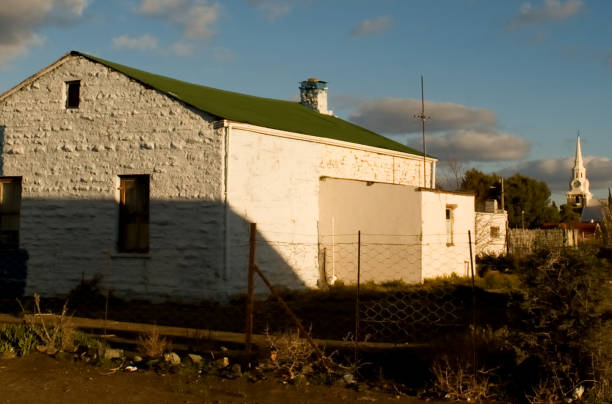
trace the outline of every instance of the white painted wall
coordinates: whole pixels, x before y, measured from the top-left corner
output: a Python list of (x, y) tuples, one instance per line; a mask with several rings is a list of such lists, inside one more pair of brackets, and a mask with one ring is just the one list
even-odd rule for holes
[[(474, 196), (463, 194), (423, 189), (422, 194), (423, 245), (422, 252), (423, 271), (422, 273), (423, 279), (449, 275), (453, 273), (463, 276), (468, 274), (468, 265), (470, 261), (469, 253), (468, 230), (471, 232), (473, 244), (475, 219), (474, 212)], [(453, 208), (453, 239), (451, 244), (447, 243), (446, 217), (445, 212), (447, 206)]]
[[(246, 220), (256, 222), (263, 241), (260, 245), (274, 248), (257, 252), (257, 261), (261, 269), (283, 285), (315, 287), (319, 278), (319, 227), (328, 225), (319, 221), (319, 178), (328, 177), (416, 185), (422, 180), (422, 158), (383, 150), (320, 139), (240, 124), (229, 124), (228, 200), (231, 209)], [(230, 257), (230, 277), (240, 277), (246, 265), (246, 255)], [(232, 243), (239, 245), (247, 243), (248, 237), (239, 226), (231, 225)], [(435, 160), (428, 160), (427, 182), (431, 181), (431, 167), (435, 165)]]
[[(134, 298), (144, 297), (197, 299), (223, 291), (220, 284), (223, 240), (217, 229), (223, 222), (222, 195), (222, 131), (213, 129), (213, 117), (192, 109), (103, 66), (79, 57), (70, 57), (65, 61), (0, 102), (0, 126), (4, 126), (2, 160), (2, 175), (23, 176), (23, 198), (21, 216), (21, 247), (29, 252), (26, 293), (63, 294), (75, 287), (82, 278), (88, 279), (97, 274), (103, 274), (107, 285), (118, 295)], [(115, 252), (118, 217), (117, 195), (119, 174), (151, 174), (150, 255), (119, 256)], [(81, 79), (81, 103), (77, 110), (65, 110), (65, 81)]]
[[(216, 298), (242, 292), (245, 287), (249, 221), (257, 222), (260, 234), (256, 261), (275, 283), (291, 287), (314, 287), (318, 279), (318, 252), (319, 178), (326, 176), (422, 186), (423, 160), (419, 156), (235, 123), (215, 129), (217, 118), (193, 109), (105, 67), (78, 56), (69, 56), (0, 100), (0, 126), (3, 132), (2, 175), (23, 176), (23, 199), (21, 215), (21, 245), (29, 254), (26, 292), (45, 295), (66, 293), (84, 279), (103, 274), (105, 285), (120, 297), (184, 300)], [(118, 178), (122, 174), (151, 174), (150, 254), (125, 256), (115, 252), (118, 217)], [(65, 109), (65, 81), (81, 80), (81, 102), (78, 110)], [(427, 159), (426, 182), (435, 184), (435, 160)]]
[[(504, 254), (506, 250), (507, 212), (475, 212), (475, 228), (476, 236), (475, 255), (490, 254), (497, 255)], [(499, 229), (499, 233), (497, 237), (492, 237), (491, 230), (492, 227), (496, 227)]]

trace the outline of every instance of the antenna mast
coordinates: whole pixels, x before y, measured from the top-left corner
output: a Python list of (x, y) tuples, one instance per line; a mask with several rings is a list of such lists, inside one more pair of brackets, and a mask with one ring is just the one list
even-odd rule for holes
[(423, 75), (421, 75), (421, 109), (420, 114), (414, 115), (414, 118), (421, 120), (422, 132), (423, 158), (423, 187), (427, 187), (426, 176), (426, 154), (425, 131), (425, 121), (431, 118), (425, 115), (424, 108), (424, 94)]

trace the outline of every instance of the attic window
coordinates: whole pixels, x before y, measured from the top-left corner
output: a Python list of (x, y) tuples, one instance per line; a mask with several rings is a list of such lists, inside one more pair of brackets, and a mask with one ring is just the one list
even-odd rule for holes
[(0, 177), (0, 249), (17, 249), (19, 245), (20, 210), (21, 204), (21, 177)]
[(80, 95), (80, 81), (70, 81), (66, 83), (66, 109), (75, 109), (79, 107)]

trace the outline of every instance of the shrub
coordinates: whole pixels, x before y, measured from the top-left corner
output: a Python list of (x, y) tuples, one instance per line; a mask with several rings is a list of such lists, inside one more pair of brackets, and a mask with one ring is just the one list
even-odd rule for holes
[(612, 271), (608, 260), (596, 258), (596, 252), (584, 246), (579, 249), (539, 250), (529, 258), (527, 265), (518, 272), (524, 287), (524, 299), (516, 309), (515, 328), (512, 340), (520, 358), (529, 359), (537, 379), (534, 386), (522, 386), (525, 395), (532, 395), (534, 391), (546, 391), (547, 396), (571, 398), (572, 392), (581, 387), (602, 386), (605, 382), (602, 367), (606, 360), (603, 344), (610, 344), (601, 338), (604, 329), (601, 304), (609, 288)]
[(167, 338), (161, 336), (157, 327), (153, 327), (151, 331), (143, 335), (139, 335), (138, 346), (138, 351), (142, 354), (146, 356), (154, 358), (161, 357), (164, 353), (169, 352), (172, 348), (171, 342), (166, 339)]

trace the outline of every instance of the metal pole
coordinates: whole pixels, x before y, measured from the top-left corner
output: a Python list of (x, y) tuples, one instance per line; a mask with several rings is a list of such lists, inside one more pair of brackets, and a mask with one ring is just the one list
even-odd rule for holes
[(421, 75), (421, 96), (422, 100), (421, 107), (421, 114), (422, 132), (423, 154), (423, 177), (424, 179), (423, 186), (427, 188), (426, 181), (426, 154), (425, 131), (425, 125), (424, 102), (424, 92), (423, 75)]
[(476, 326), (476, 305), (475, 284), (474, 263), (473, 258), (472, 247), (471, 230), (468, 230), (468, 234), (469, 248), (470, 257), (472, 288), (472, 338), (473, 360), (473, 376), (474, 384), (476, 381), (477, 368), (476, 359), (476, 344), (475, 340)]
[(253, 322), (254, 291), (254, 276), (255, 258), (256, 236), (256, 223), (250, 223), (249, 256), (248, 268), (247, 291), (246, 314), (246, 331), (245, 329), (246, 339), (245, 343), (247, 355), (251, 353), (252, 344)]
[(357, 257), (357, 281), (356, 290), (355, 313), (355, 361), (357, 361), (358, 351), (358, 346), (360, 331), (360, 263), (361, 241), (361, 231), (358, 231)]
[(328, 359), (316, 344), (297, 316), (293, 312), (282, 298), (276, 291), (267, 278), (257, 266), (258, 265), (253, 265), (253, 270), (257, 273), (268, 288), (271, 294), (275, 297), (287, 314), (298, 328), (300, 332), (307, 340), (313, 349), (315, 353), (325, 367), (329, 368), (333, 367), (333, 363)]

